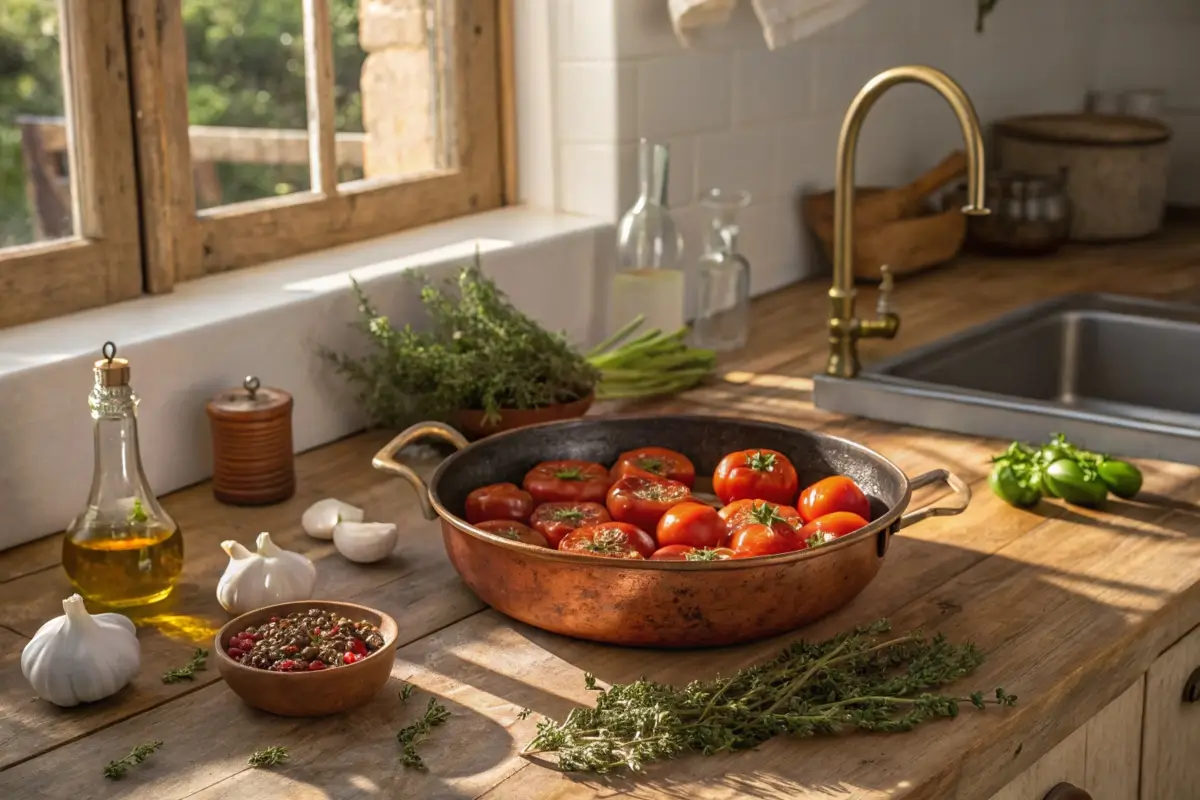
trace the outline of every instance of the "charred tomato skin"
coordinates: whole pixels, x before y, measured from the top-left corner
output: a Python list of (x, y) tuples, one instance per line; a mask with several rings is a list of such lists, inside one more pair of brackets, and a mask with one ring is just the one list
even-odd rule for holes
[(465, 519), (472, 524), (487, 520), (510, 519), (527, 523), (534, 508), (534, 499), (529, 493), (512, 483), (497, 483), (477, 488), (468, 494), (465, 503)]
[(496, 519), (474, 523), (475, 527), (493, 534), (505, 537), (511, 540), (548, 548), (553, 547), (542, 534), (529, 526), (519, 521), (504, 519)]
[(595, 462), (568, 459), (542, 462), (533, 467), (524, 477), (523, 487), (532, 497), (537, 504), (552, 502), (592, 502), (603, 503), (612, 482), (608, 469)]
[(650, 446), (622, 452), (610, 470), (614, 482), (629, 476), (665, 478), (683, 483), (690, 488), (694, 487), (695, 479), (695, 468), (693, 462), (681, 453), (666, 448)]
[(672, 506), (659, 520), (656, 527), (656, 538), (660, 548), (672, 545), (683, 545), (698, 549), (719, 547), (727, 537), (727, 529), (725, 521), (716, 509), (704, 503), (689, 501)]
[(611, 517), (605, 506), (597, 502), (553, 502), (541, 504), (534, 509), (529, 524), (549, 541), (551, 547), (557, 547), (563, 538), (574, 530), (590, 525), (611, 521)]
[(606, 505), (610, 514), (614, 520), (633, 524), (645, 531), (655, 530), (660, 519), (674, 506), (693, 499), (690, 488), (679, 482), (661, 478), (632, 476), (621, 479), (613, 484), (607, 495)]
[(870, 502), (864, 493), (852, 479), (843, 475), (835, 475), (820, 480), (806, 487), (800, 495), (800, 499), (797, 507), (803, 520), (806, 524), (834, 512), (842, 511), (855, 514), (865, 519), (870, 519)]
[(583, 527), (569, 533), (560, 543), (558, 549), (565, 552), (574, 552), (586, 555), (623, 559), (647, 559), (658, 549), (654, 539), (642, 529), (632, 524), (614, 521)]
[(767, 449), (755, 449), (731, 452), (721, 459), (713, 475), (713, 491), (725, 505), (743, 499), (759, 499), (786, 506), (794, 502), (799, 486), (798, 475), (790, 460), (780, 452)]

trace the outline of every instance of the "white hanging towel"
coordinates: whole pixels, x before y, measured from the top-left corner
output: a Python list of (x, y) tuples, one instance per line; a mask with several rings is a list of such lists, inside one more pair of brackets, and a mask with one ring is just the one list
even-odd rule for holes
[[(842, 20), (864, 6), (869, 0), (751, 0), (751, 4), (762, 26), (768, 49), (772, 50), (800, 40)], [(701, 27), (721, 25), (727, 22), (736, 7), (738, 0), (668, 0), (670, 15), (677, 35), (685, 45), (689, 43), (689, 32)]]

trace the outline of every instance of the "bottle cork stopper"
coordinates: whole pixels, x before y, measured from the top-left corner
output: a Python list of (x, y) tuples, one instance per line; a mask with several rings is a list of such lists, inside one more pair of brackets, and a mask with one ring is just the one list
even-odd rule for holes
[(130, 385), (130, 366), (127, 360), (120, 358), (116, 358), (117, 349), (115, 343), (108, 341), (102, 347), (103, 359), (94, 362), (94, 370), (96, 381), (102, 387), (118, 387)]

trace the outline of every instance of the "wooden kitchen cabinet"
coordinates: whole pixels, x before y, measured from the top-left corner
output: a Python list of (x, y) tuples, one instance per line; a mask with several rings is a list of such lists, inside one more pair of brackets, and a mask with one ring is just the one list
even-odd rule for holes
[(1196, 683), (1200, 683), (1200, 628), (1196, 628), (1160, 656), (1146, 674), (1141, 800), (1194, 800), (1200, 797), (1200, 687), (1195, 684), (1189, 693), (1189, 681), (1196, 674)]
[(1068, 783), (1087, 792), (1093, 800), (1138, 800), (1144, 694), (1146, 681), (1144, 676), (1101, 711), (993, 796), (990, 800), (1042, 800), (1059, 783)]

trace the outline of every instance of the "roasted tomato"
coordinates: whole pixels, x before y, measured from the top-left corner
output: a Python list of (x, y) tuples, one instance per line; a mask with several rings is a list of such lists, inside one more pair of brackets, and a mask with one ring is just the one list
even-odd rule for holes
[(524, 522), (528, 521), (534, 508), (534, 501), (530, 494), (512, 483), (499, 483), (477, 488), (468, 494), (465, 505), (466, 520), (473, 524), (487, 520), (511, 519)]
[(642, 559), (649, 558), (657, 548), (652, 537), (637, 526), (621, 522), (606, 522), (577, 529), (562, 539), (559, 545), (559, 550), (603, 557), (623, 559)]
[(734, 551), (736, 558), (775, 555), (805, 549), (806, 543), (792, 527), (781, 521), (778, 525), (770, 525), (753, 522), (740, 527), (732, 535), (728, 546)]
[[(725, 521), (728, 529), (731, 533), (743, 525), (755, 521), (762, 522), (763, 511), (755, 511), (764, 505), (772, 512), (774, 516), (782, 519), (795, 528), (799, 528), (803, 524), (798, 511), (792, 506), (774, 504), (764, 500), (743, 499), (735, 501), (721, 508), (719, 514)], [(751, 518), (754, 513), (756, 518)]]
[(690, 488), (694, 486), (695, 478), (695, 469), (693, 463), (684, 455), (675, 451), (659, 447), (645, 447), (621, 453), (611, 470), (611, 474), (614, 481), (630, 476), (643, 477), (659, 477), (677, 481), (683, 483)]
[(557, 547), (559, 542), (569, 533), (578, 528), (611, 521), (611, 517), (604, 505), (593, 502), (553, 502), (539, 505), (530, 517), (530, 525), (545, 536), (552, 547)]
[(689, 561), (704, 561), (727, 560), (734, 557), (734, 551), (727, 548), (703, 548), (699, 549), (684, 545), (669, 545), (659, 549), (652, 555), (650, 560)]
[(806, 524), (799, 530), (798, 535), (807, 547), (815, 547), (854, 532), (869, 524), (866, 518), (854, 513), (842, 511), (836, 511), (818, 518)]
[(763, 449), (738, 451), (728, 454), (720, 461), (714, 473), (713, 484), (714, 492), (725, 505), (741, 499), (760, 499), (787, 506), (794, 501), (798, 488), (798, 477), (794, 467), (787, 457), (777, 451)]
[(726, 523), (717, 510), (706, 504), (692, 501), (672, 506), (658, 521), (656, 529), (656, 538), (660, 548), (672, 545), (683, 545), (695, 548), (713, 548), (722, 544), (727, 535)]
[(480, 529), (509, 539), (543, 547), (552, 547), (546, 538), (539, 532), (525, 524), (514, 520), (498, 519), (482, 521), (474, 524)]
[(531, 494), (536, 503), (557, 502), (594, 502), (603, 503), (609, 488), (613, 482), (607, 469), (601, 464), (579, 460), (543, 461), (528, 472), (523, 481), (524, 490)]
[(820, 480), (810, 485), (801, 493), (798, 507), (802, 520), (807, 523), (837, 511), (849, 512), (865, 519), (870, 519), (870, 503), (866, 496), (853, 480), (844, 475), (834, 475)]
[(674, 506), (693, 499), (689, 488), (682, 483), (662, 478), (633, 476), (624, 478), (613, 484), (607, 495), (607, 507), (614, 520), (633, 524), (647, 531), (653, 531), (664, 514)]

